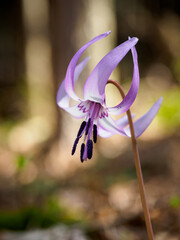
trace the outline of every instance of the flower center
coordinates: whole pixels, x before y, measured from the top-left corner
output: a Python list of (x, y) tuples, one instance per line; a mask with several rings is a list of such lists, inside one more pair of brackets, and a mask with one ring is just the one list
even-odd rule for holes
[(82, 122), (78, 132), (77, 135), (77, 136), (73, 145), (72, 151), (72, 155), (75, 153), (77, 145), (79, 141), (79, 140), (83, 135), (84, 133), (84, 139), (82, 144), (81, 145), (80, 157), (81, 161), (82, 162), (88, 159), (91, 159), (93, 154), (93, 142), (96, 143), (97, 141), (97, 128), (98, 118), (101, 118), (106, 116), (107, 114), (103, 109), (102, 105), (99, 103), (90, 101), (86, 101), (88, 102), (80, 103), (79, 108), (81, 110), (87, 112), (86, 119)]

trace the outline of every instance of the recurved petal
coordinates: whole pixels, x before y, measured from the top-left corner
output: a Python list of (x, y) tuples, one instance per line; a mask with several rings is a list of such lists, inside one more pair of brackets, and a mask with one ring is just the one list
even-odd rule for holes
[(66, 91), (71, 98), (75, 100), (80, 100), (74, 91), (74, 72), (78, 61), (80, 57), (87, 48), (94, 43), (99, 40), (109, 35), (110, 31), (109, 31), (94, 38), (79, 49), (73, 57), (70, 62), (66, 73), (65, 82), (65, 87)]
[(129, 91), (125, 97), (120, 104), (114, 107), (112, 107), (108, 108), (108, 110), (111, 114), (116, 115), (117, 115), (121, 114), (127, 111), (133, 103), (137, 95), (139, 87), (139, 73), (138, 60), (137, 53), (135, 47), (132, 47), (131, 52), (132, 52), (133, 62), (134, 63), (133, 76), (132, 83)]
[(115, 133), (110, 132), (103, 129), (104, 128), (99, 127), (98, 130), (98, 135), (103, 138), (107, 138), (113, 136)]
[[(110, 136), (114, 134), (118, 134), (122, 135), (127, 136), (123, 128), (119, 127), (116, 123), (110, 116), (109, 114), (108, 116), (100, 118), (99, 119), (99, 123), (100, 129), (103, 128), (101, 129), (107, 132), (111, 133)], [(99, 134), (102, 134), (103, 131), (99, 130), (98, 134), (101, 136), (103, 137), (104, 136)]]
[[(64, 108), (68, 108), (69, 106), (69, 102), (70, 98), (66, 91), (65, 86), (65, 79), (64, 79), (59, 88), (57, 94), (57, 98), (56, 96), (57, 104), (60, 106), (58, 107)], [(86, 65), (88, 60), (89, 60), (89, 57), (86, 58), (76, 66), (74, 74), (74, 85), (76, 81), (77, 81), (80, 74), (83, 70)]]
[[(121, 128), (123, 128), (128, 125), (129, 122), (128, 119), (127, 115), (125, 115), (119, 119), (114, 122), (116, 122), (116, 126), (117, 125)], [(133, 114), (131, 114), (131, 115), (133, 119), (135, 115)]]
[(70, 107), (63, 107), (63, 109), (74, 117), (77, 118), (82, 118), (86, 116), (87, 114), (87, 112), (83, 111), (83, 109), (81, 108), (79, 103), (75, 105)]
[[(128, 118), (126, 114), (125, 116), (124, 116), (121, 118), (115, 121), (116, 125), (122, 129), (123, 128), (128, 125), (129, 121), (128, 123)], [(115, 134), (115, 133), (107, 131), (100, 127), (98, 129), (98, 135), (104, 138), (110, 137), (111, 136)], [(134, 114), (132, 114), (132, 117), (134, 117)]]
[[(136, 121), (134, 122), (134, 126), (135, 136), (138, 137), (143, 133), (150, 124), (156, 115), (162, 103), (163, 98), (162, 97), (157, 100), (159, 101), (156, 101), (149, 111)], [(130, 129), (129, 127), (125, 129), (125, 131), (129, 138), (130, 137), (131, 137)]]
[(87, 57), (83, 60), (76, 66), (74, 74), (74, 83), (76, 83), (79, 77), (79, 76), (85, 67), (87, 63), (90, 58), (91, 57)]
[(108, 80), (112, 72), (118, 64), (124, 57), (131, 48), (137, 43), (138, 39), (136, 38), (132, 38), (115, 48), (104, 57), (102, 59), (97, 65), (92, 72), (88, 78), (85, 84), (84, 89), (84, 99), (88, 99), (94, 101), (99, 102), (102, 104), (104, 102), (105, 94), (105, 87)]

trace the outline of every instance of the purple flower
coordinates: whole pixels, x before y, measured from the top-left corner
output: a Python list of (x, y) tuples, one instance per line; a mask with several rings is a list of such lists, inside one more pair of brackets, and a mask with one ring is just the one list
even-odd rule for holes
[[(81, 137), (84, 135), (84, 139), (81, 145), (80, 158), (82, 162), (92, 158), (93, 150), (93, 142), (97, 143), (97, 135), (104, 137), (108, 137), (114, 134), (119, 134), (130, 137), (130, 131), (128, 126), (128, 121), (127, 117), (123, 117), (116, 121), (111, 118), (109, 114), (116, 115), (124, 113), (130, 108), (136, 98), (139, 87), (139, 73), (137, 55), (134, 45), (138, 42), (138, 38), (130, 38), (125, 42), (115, 48), (102, 58), (93, 70), (86, 81), (83, 91), (84, 99), (80, 99), (76, 94), (74, 90), (74, 85), (89, 59), (87, 58), (77, 65), (78, 60), (83, 53), (90, 45), (103, 38), (109, 35), (111, 31), (109, 31), (94, 38), (78, 50), (71, 60), (67, 69), (66, 76), (59, 89), (57, 95), (57, 104), (66, 111), (76, 118), (85, 118), (80, 127), (72, 149), (72, 155), (74, 154), (78, 143)], [(105, 87), (112, 72), (118, 64), (128, 52), (131, 49), (134, 64), (132, 84), (125, 98), (115, 107), (107, 107), (105, 101)], [(156, 114), (161, 104), (162, 100), (161, 97), (145, 115), (135, 122), (134, 123), (135, 133), (136, 137), (140, 136), (149, 125)], [(69, 102), (70, 98), (78, 102), (75, 106), (70, 106)]]

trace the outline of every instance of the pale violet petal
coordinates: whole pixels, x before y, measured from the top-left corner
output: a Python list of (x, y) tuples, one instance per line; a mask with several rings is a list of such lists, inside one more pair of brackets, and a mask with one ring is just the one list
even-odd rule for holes
[[(129, 122), (128, 119), (127, 115), (125, 115), (119, 119), (114, 122), (116, 122), (116, 126), (117, 125), (121, 128), (123, 128), (128, 125)], [(131, 115), (133, 119), (135, 115), (133, 114), (131, 114)]]
[(129, 91), (125, 97), (120, 104), (114, 107), (107, 108), (109, 109), (107, 110), (111, 113), (109, 114), (117, 115), (121, 114), (127, 111), (133, 103), (137, 95), (139, 87), (139, 75), (138, 60), (137, 53), (135, 48), (134, 46), (131, 50), (132, 53), (134, 66), (133, 75), (132, 83)]
[[(139, 137), (146, 129), (150, 124), (156, 115), (162, 103), (163, 98), (162, 97), (157, 101), (156, 101), (149, 111), (136, 121), (132, 124), (134, 124), (135, 137)], [(125, 129), (126, 134), (130, 137), (131, 136), (130, 129), (129, 127)]]
[[(56, 100), (59, 107), (64, 108), (68, 108), (69, 106), (69, 102), (70, 98), (65, 89), (65, 81), (64, 79), (60, 86), (58, 90)], [(89, 60), (89, 57), (86, 58), (76, 66), (74, 74), (74, 84), (77, 81), (80, 74), (83, 70), (86, 65), (88, 60)]]
[[(128, 125), (129, 121), (128, 123), (128, 118), (126, 114), (125, 116), (124, 116), (121, 118), (115, 121), (116, 125), (117, 125), (121, 128), (123, 128)], [(104, 129), (100, 127), (98, 129), (98, 135), (103, 138), (107, 138), (115, 134), (116, 133), (114, 133), (107, 131)], [(134, 114), (132, 114), (132, 117), (134, 117)]]
[(100, 127), (106, 131), (111, 132), (113, 134), (118, 134), (122, 135), (127, 136), (123, 128), (120, 128), (117, 124), (116, 126), (116, 122), (111, 118), (109, 114), (108, 115), (108, 116), (100, 118), (99, 117), (99, 121), (98, 119)]
[(88, 99), (94, 101), (99, 102), (103, 104), (105, 97), (105, 87), (108, 80), (112, 72), (118, 64), (124, 57), (131, 48), (137, 43), (138, 39), (136, 38), (131, 38), (117, 47), (115, 48), (105, 56), (102, 59), (97, 65), (92, 72), (88, 78), (84, 86), (84, 99)]
[(76, 66), (74, 74), (74, 83), (76, 83), (79, 77), (79, 76), (85, 67), (87, 63), (90, 58), (91, 57), (87, 57), (83, 60)]
[(79, 99), (75, 92), (74, 91), (74, 72), (78, 61), (80, 57), (87, 48), (94, 43), (99, 40), (105, 37), (110, 34), (110, 30), (109, 32), (107, 32), (98, 36), (97, 36), (87, 43), (82, 47), (78, 50), (71, 60), (67, 69), (65, 80), (65, 87), (66, 91), (71, 98), (78, 101)]
[(115, 133), (110, 132), (103, 129), (104, 128), (99, 127), (98, 130), (98, 135), (103, 138), (107, 138), (113, 136)]
[(70, 98), (65, 89), (65, 82), (64, 79), (60, 86), (57, 93), (56, 100), (57, 103), (59, 107), (64, 108), (70, 107), (69, 106), (69, 102)]
[(80, 103), (79, 103), (73, 106), (69, 107), (63, 107), (63, 109), (74, 117), (77, 118), (82, 118), (86, 116), (87, 115), (87, 111), (83, 110), (85, 109), (85, 105), (84, 107), (81, 105), (85, 104), (82, 102)]

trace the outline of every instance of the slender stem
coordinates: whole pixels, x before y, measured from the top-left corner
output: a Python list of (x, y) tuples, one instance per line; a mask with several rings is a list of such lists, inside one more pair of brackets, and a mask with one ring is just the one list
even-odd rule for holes
[[(144, 213), (147, 231), (149, 240), (154, 240), (154, 238), (152, 226), (151, 222), (150, 215), (146, 198), (145, 188), (143, 178), (141, 167), (140, 160), (137, 143), (135, 135), (133, 123), (131, 114), (130, 109), (127, 112), (128, 119), (130, 128), (132, 144), (133, 151), (135, 163), (136, 170), (139, 186), (140, 193), (142, 205)], [(123, 99), (125, 96), (125, 94), (121, 87), (116, 81), (112, 80), (107, 80), (109, 81), (106, 83), (110, 83), (116, 86), (118, 89)]]

